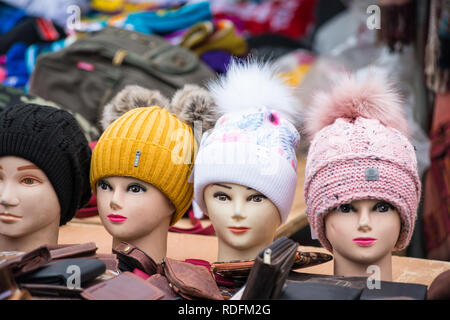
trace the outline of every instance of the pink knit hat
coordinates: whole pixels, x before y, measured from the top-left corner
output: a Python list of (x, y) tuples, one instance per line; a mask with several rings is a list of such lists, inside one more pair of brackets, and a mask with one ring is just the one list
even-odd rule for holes
[(395, 248), (401, 250), (407, 246), (411, 238), (415, 223), (417, 207), (420, 199), (421, 185), (417, 170), (417, 162), (414, 148), (408, 140), (408, 125), (403, 113), (399, 97), (385, 76), (375, 68), (362, 75), (346, 75), (338, 81), (329, 93), (320, 93), (316, 95), (305, 122), (305, 131), (312, 139), (307, 158), (305, 183), (304, 187), (308, 218), (312, 230), (326, 249), (332, 251), (332, 247), (325, 235), (324, 218), (331, 209), (355, 200), (370, 199), (384, 200), (396, 207), (401, 217), (401, 230)]

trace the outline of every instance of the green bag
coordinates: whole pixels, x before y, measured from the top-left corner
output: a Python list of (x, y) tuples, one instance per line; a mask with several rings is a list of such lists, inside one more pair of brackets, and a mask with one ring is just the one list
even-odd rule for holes
[[(43, 99), (40, 97), (33, 96), (15, 88), (7, 86), (0, 84), (0, 113), (5, 107), (12, 106), (23, 103), (30, 103), (54, 107), (59, 109), (61, 107), (53, 102)], [(71, 110), (67, 110), (66, 108), (62, 108), (72, 114), (77, 121), (87, 140), (90, 142), (97, 140), (100, 136), (100, 131), (80, 114)]]
[(161, 37), (154, 35), (149, 35), (114, 27), (107, 27), (75, 42), (70, 46), (58, 51), (39, 56), (30, 80), (30, 93), (53, 101), (82, 115), (100, 129), (98, 122), (104, 106), (122, 89), (127, 85), (136, 84), (146, 88), (158, 90), (164, 95), (170, 98), (176, 90), (190, 83), (201, 85), (212, 78), (216, 77), (215, 73), (208, 67), (192, 52), (179, 46), (174, 46)]

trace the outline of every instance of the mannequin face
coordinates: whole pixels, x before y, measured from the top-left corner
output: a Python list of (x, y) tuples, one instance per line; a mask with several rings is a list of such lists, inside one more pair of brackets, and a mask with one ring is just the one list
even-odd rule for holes
[(344, 259), (364, 265), (369, 265), (375, 263), (391, 253), (398, 239), (401, 226), (401, 222), (400, 215), (394, 207), (385, 201), (379, 200), (358, 200), (350, 203), (342, 205), (330, 212), (325, 218), (325, 228), (326, 236), (333, 248), (333, 253), (335, 253)]
[(163, 193), (150, 184), (135, 178), (118, 176), (100, 179), (97, 183), (97, 203), (99, 214), (103, 224), (108, 232), (114, 237), (124, 241), (132, 241), (146, 236), (161, 225), (169, 225), (173, 212), (174, 214), (175, 208)]
[(278, 210), (274, 204), (261, 193), (253, 189), (240, 185), (228, 183), (217, 183), (208, 185), (204, 191), (204, 200), (207, 208), (207, 212), (217, 234), (219, 241), (223, 241), (227, 245), (238, 250), (245, 250), (250, 248), (263, 246), (264, 247), (272, 242), (276, 230), (281, 222)]
[(7, 237), (14, 238), (18, 238), (30, 235), (45, 228), (50, 225), (56, 223), (59, 227), (60, 213), (60, 204), (56, 193), (51, 183), (44, 172), (31, 162), (25, 159), (13, 156), (0, 157), (0, 234)]

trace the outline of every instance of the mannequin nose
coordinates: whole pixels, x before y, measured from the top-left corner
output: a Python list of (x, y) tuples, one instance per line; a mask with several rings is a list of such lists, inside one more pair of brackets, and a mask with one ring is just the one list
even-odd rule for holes
[(6, 207), (9, 206), (17, 206), (20, 202), (14, 191), (12, 187), (6, 183), (2, 186), (4, 187), (0, 189), (0, 204)]
[(243, 207), (241, 203), (238, 201), (236, 201), (233, 210), (234, 208), (234, 213), (232, 217), (234, 220), (239, 221), (245, 219), (246, 217), (242, 215), (242, 211)]
[(370, 226), (370, 221), (369, 214), (368, 210), (364, 209), (363, 209), (359, 217), (359, 223), (358, 230), (363, 232), (367, 232), (372, 230)]
[(122, 209), (120, 198), (120, 195), (118, 191), (116, 190), (115, 190), (113, 195), (110, 201), (110, 208), (114, 210), (118, 210)]

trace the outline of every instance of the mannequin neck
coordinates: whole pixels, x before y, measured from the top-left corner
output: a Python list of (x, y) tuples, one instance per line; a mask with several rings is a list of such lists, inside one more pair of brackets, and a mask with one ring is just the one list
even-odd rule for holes
[(37, 248), (43, 245), (56, 245), (58, 242), (59, 224), (59, 220), (55, 220), (55, 223), (51, 223), (45, 227), (30, 234), (25, 235), (21, 237), (9, 237), (4, 235), (0, 235), (0, 251), (12, 251), (27, 252)]
[(150, 257), (151, 257), (158, 265), (165, 256), (166, 258), (167, 250), (168, 224), (166, 225), (162, 225), (155, 229), (150, 233), (138, 238), (132, 239), (120, 239), (116, 237), (113, 237), (113, 249), (117, 246), (123, 241), (128, 243), (138, 248), (144, 252)]
[(239, 260), (254, 260), (259, 253), (265, 248), (273, 242), (269, 241), (266, 243), (262, 243), (256, 246), (249, 248), (241, 249), (243, 248), (238, 248), (231, 246), (223, 241), (219, 239), (218, 248), (218, 256), (217, 261), (225, 262)]
[(365, 264), (345, 258), (333, 249), (334, 263), (334, 276), (357, 277), (371, 277), (375, 278), (377, 275), (373, 273), (373, 270), (367, 268), (371, 266), (377, 266), (379, 270), (380, 281), (392, 281), (392, 254), (388, 253), (377, 261), (375, 261)]

